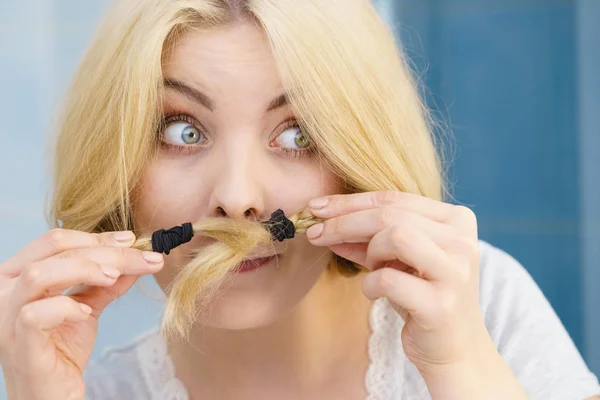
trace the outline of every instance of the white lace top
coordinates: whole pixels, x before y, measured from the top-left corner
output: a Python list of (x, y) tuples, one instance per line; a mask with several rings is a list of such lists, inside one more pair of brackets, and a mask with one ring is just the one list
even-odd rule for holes
[[(499, 351), (532, 399), (581, 400), (600, 394), (600, 386), (597, 379), (588, 369), (559, 320), (543, 295), (524, 268), (504, 252), (482, 242), (480, 298), (487, 328)], [(85, 372), (86, 400), (189, 400), (184, 385), (174, 376), (174, 367), (158, 330), (153, 330), (138, 338), (127, 346), (107, 350), (99, 361), (90, 364)], [(400, 337), (403, 321), (385, 298), (373, 302), (370, 312), (371, 336), (369, 340), (370, 364), (364, 380), (370, 400), (430, 399), (425, 382), (404, 354)]]

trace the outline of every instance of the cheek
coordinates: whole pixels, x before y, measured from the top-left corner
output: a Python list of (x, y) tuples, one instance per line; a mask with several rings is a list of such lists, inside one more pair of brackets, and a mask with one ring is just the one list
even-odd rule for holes
[[(194, 222), (201, 217), (202, 213), (206, 208), (206, 201), (197, 179), (190, 178), (195, 174), (193, 167), (181, 165), (159, 156), (145, 170), (133, 200), (133, 214), (135, 231), (141, 233), (149, 233), (161, 229), (166, 229), (187, 222)], [(165, 257), (165, 267), (155, 275), (156, 282), (164, 289), (176, 277), (178, 270), (176, 266), (184, 264), (186, 260), (185, 251), (199, 245), (200, 237), (195, 237), (192, 242), (172, 251), (170, 255)]]
[(194, 173), (159, 158), (148, 166), (145, 170), (134, 199), (134, 216), (137, 230), (147, 232), (169, 227), (183, 223), (198, 215), (198, 211), (203, 209), (202, 205), (204, 200), (201, 190), (190, 177)]
[(323, 196), (342, 193), (344, 189), (341, 179), (334, 174), (330, 169), (316, 161), (311, 161), (300, 166), (294, 171), (284, 171), (284, 173), (277, 174), (271, 183), (273, 185), (272, 196), (270, 200), (275, 208), (280, 208), (283, 204), (285, 212), (295, 212), (306, 207), (311, 199)]

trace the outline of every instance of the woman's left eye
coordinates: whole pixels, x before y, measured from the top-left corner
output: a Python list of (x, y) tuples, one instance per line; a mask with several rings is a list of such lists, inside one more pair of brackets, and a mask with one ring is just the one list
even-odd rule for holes
[(311, 146), (311, 142), (308, 136), (297, 126), (294, 126), (287, 129), (280, 134), (275, 141), (279, 147), (282, 147), (296, 149), (306, 149)]
[(185, 146), (186, 145), (194, 145), (203, 144), (207, 140), (200, 130), (193, 125), (186, 122), (175, 122), (167, 125), (164, 130), (163, 135), (163, 140), (169, 144)]

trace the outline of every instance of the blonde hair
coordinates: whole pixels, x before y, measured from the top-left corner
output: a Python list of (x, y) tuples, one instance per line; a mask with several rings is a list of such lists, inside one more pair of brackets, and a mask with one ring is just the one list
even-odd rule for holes
[[(442, 197), (442, 175), (429, 115), (419, 96), (417, 84), (391, 32), (367, 0), (129, 0), (117, 2), (113, 10), (104, 20), (78, 70), (66, 99), (56, 149), (54, 191), (50, 217), (54, 225), (91, 232), (133, 229), (132, 217), (133, 199), (144, 167), (157, 147), (156, 134), (162, 123), (161, 97), (163, 89), (162, 64), (184, 33), (197, 27), (209, 28), (245, 19), (253, 20), (264, 29), (272, 49), (288, 99), (303, 130), (308, 133), (323, 160), (344, 181), (347, 192), (398, 190), (438, 199)], [(220, 255), (216, 250), (194, 260), (196, 270)], [(170, 296), (168, 308), (183, 301), (185, 313), (193, 312), (193, 306), (185, 295), (174, 300)], [(252, 238), (237, 240), (224, 234), (218, 238), (229, 246), (239, 243), (253, 246)], [(174, 317), (178, 331), (186, 331), (192, 318)], [(232, 224), (228, 224), (232, 237), (245, 236)], [(341, 271), (359, 271), (349, 263), (342, 263)], [(182, 268), (181, 277), (188, 276), (191, 266)], [(183, 292), (194, 289), (193, 285), (182, 284)]]
[[(162, 330), (167, 338), (174, 337), (185, 338), (193, 325), (197, 314), (198, 297), (209, 301), (219, 286), (236, 267), (254, 251), (264, 251), (271, 247), (272, 237), (267, 225), (256, 221), (244, 220), (235, 220), (227, 218), (208, 218), (193, 224), (193, 233), (209, 237), (218, 241), (206, 247), (189, 262), (185, 266), (172, 282), (168, 291), (169, 295), (162, 322)], [(322, 221), (315, 217), (306, 209), (293, 215), (288, 218), (294, 226), (294, 234), (304, 234), (309, 227)], [(137, 239), (133, 247), (142, 250), (153, 250), (151, 235), (147, 234)]]

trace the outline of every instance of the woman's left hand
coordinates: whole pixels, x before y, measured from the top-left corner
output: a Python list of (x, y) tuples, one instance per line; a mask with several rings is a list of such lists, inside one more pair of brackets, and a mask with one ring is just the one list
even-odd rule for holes
[(387, 298), (405, 321), (402, 333), (404, 352), (424, 377), (465, 365), (476, 365), (475, 361), (487, 355), (498, 357), (485, 326), (479, 303), (479, 251), (476, 216), (467, 207), (451, 205), (416, 195), (392, 191), (329, 196), (311, 201), (310, 206), (313, 214), (324, 219), (324, 223), (313, 226), (306, 233), (313, 245), (328, 246), (335, 254), (370, 269), (363, 282), (363, 290), (368, 299)]

